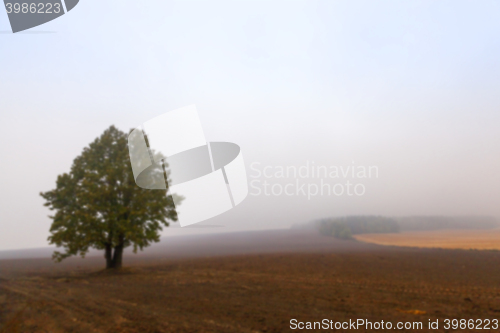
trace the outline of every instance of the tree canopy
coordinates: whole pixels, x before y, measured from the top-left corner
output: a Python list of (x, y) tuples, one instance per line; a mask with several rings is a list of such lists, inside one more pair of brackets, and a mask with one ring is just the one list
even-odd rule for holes
[[(178, 221), (172, 197), (167, 195), (165, 190), (145, 190), (136, 185), (130, 163), (127, 145), (127, 135), (112, 125), (99, 137), (94, 140), (73, 162), (70, 172), (58, 176), (55, 189), (40, 194), (46, 201), (45, 205), (56, 213), (49, 217), (53, 220), (50, 230), (49, 242), (63, 248), (65, 252), (54, 251), (53, 258), (58, 262), (70, 256), (77, 255), (84, 257), (90, 248), (105, 250), (106, 268), (121, 268), (123, 249), (133, 245), (134, 252), (160, 240), (160, 231), (172, 221)], [(162, 168), (157, 171), (167, 176)]]

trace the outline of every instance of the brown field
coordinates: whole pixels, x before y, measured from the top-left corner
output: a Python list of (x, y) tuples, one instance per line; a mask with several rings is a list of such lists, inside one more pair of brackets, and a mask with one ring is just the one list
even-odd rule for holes
[[(254, 234), (250, 237), (238, 235), (213, 236), (164, 245), (142, 255), (126, 257), (126, 268), (119, 272), (110, 273), (102, 270), (104, 262), (102, 256), (92, 256), (84, 260), (75, 258), (56, 265), (48, 259), (0, 259), (0, 332), (267, 332), (290, 332), (289, 321), (293, 318), (303, 321), (320, 321), (325, 318), (337, 321), (361, 318), (373, 321), (420, 321), (425, 324), (430, 319), (462, 318), (467, 319), (500, 318), (500, 251), (449, 250), (385, 247), (353, 241), (346, 241), (295, 231)], [(442, 327), (435, 332), (446, 332)]]
[(495, 250), (500, 250), (500, 229), (492, 230), (450, 230), (424, 231), (406, 232), (390, 234), (368, 234), (356, 235), (355, 239), (363, 242), (384, 245), (427, 248), (460, 249)]

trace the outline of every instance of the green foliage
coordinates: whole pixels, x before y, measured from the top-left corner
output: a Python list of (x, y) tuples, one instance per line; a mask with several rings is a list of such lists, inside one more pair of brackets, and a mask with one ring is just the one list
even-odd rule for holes
[[(55, 252), (53, 258), (58, 262), (69, 256), (78, 255), (84, 257), (90, 248), (104, 249), (106, 259), (111, 261), (111, 250), (114, 248), (115, 256), (119, 256), (117, 266), (121, 266), (121, 253), (125, 247), (133, 245), (134, 252), (160, 240), (159, 231), (171, 221), (178, 221), (172, 197), (166, 195), (165, 190), (145, 190), (138, 187), (135, 183), (129, 159), (127, 144), (127, 134), (111, 126), (98, 138), (93, 141), (74, 161), (70, 172), (57, 176), (56, 189), (40, 194), (46, 201), (45, 205), (55, 212), (50, 230), (49, 242), (65, 249), (65, 253)], [(164, 173), (162, 168), (158, 173)]]
[(350, 229), (347, 225), (343, 224), (338, 224), (333, 227), (333, 236), (340, 239), (352, 239), (352, 233)]
[(357, 234), (376, 233), (392, 233), (399, 232), (400, 228), (398, 223), (393, 219), (380, 216), (347, 216), (349, 217), (344, 217), (325, 219), (318, 221), (318, 228), (321, 234), (331, 236), (342, 239), (351, 239), (353, 235)]
[(349, 226), (344, 223), (340, 222), (326, 221), (321, 221), (319, 228), (320, 233), (327, 236), (332, 236), (336, 238), (343, 239), (352, 239), (352, 233), (349, 227)]

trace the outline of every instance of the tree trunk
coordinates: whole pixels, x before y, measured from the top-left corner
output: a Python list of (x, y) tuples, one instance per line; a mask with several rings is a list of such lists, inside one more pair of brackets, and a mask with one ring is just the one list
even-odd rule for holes
[(113, 268), (121, 268), (122, 266), (123, 247), (122, 243), (114, 248), (114, 251), (112, 261)]
[(113, 268), (112, 263), (112, 248), (110, 244), (106, 244), (105, 247), (105, 254), (104, 256), (106, 260), (106, 269)]
[(104, 256), (106, 260), (106, 269), (117, 268), (121, 268), (122, 266), (123, 249), (123, 245), (119, 245), (115, 247), (114, 248), (114, 252), (111, 245), (106, 245), (105, 248), (105, 254)]
[(123, 252), (125, 240), (123, 235), (120, 235), (118, 239), (119, 243), (119, 245), (118, 245), (113, 248), (111, 243), (109, 243), (105, 244), (105, 256), (104, 254), (106, 261), (106, 269), (117, 268), (121, 268), (122, 266), (122, 262)]

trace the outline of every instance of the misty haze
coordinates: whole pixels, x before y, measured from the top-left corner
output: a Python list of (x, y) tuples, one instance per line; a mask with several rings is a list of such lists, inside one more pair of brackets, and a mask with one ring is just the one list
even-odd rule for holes
[(63, 1), (60, 14), (39, 18), (39, 4), (11, 0), (0, 11), (0, 109), (3, 127), (0, 136), (0, 332), (228, 332), (351, 331), (468, 331), (500, 329), (500, 61), (500, 3), (456, 1), (296, 1), (272, 0), (218, 1)]

